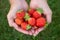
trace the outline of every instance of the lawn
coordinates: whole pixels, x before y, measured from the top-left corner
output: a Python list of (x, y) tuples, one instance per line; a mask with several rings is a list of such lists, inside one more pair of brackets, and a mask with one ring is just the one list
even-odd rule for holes
[[(48, 3), (50, 7), (51, 8), (53, 13), (52, 17), (52, 21), (50, 25), (43, 31), (40, 33), (35, 37), (23, 34), (17, 31), (13, 28), (9, 27), (7, 20), (7, 17), (6, 17), (10, 7), (8, 0), (0, 0), (0, 40), (60, 40), (60, 0), (48, 0)], [(26, 1), (29, 3), (29, 0)]]

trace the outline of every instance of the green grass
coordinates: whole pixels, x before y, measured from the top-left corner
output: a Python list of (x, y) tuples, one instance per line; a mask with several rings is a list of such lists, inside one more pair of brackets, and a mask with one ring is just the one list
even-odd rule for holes
[[(48, 0), (48, 3), (50, 7), (51, 8), (53, 13), (52, 18), (52, 22), (45, 30), (40, 33), (35, 37), (23, 34), (17, 31), (13, 28), (9, 27), (6, 16), (9, 10), (10, 6), (8, 0), (0, 0), (0, 40), (60, 40), (60, 0)], [(29, 1), (27, 0), (28, 2), (29, 4)], [(47, 12), (48, 12), (48, 11), (47, 10)]]

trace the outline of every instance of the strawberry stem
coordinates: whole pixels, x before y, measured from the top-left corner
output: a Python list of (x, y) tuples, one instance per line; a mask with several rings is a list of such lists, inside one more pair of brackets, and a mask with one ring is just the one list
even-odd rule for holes
[(31, 29), (31, 26), (29, 25), (27, 25), (27, 30)]

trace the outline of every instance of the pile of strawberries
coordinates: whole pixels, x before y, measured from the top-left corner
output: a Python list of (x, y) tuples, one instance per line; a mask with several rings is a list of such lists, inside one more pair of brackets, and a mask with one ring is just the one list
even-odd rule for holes
[(16, 24), (20, 27), (25, 30), (30, 30), (32, 28), (37, 29), (45, 26), (46, 24), (46, 19), (43, 14), (42, 16), (43, 13), (43, 10), (38, 8), (39, 9), (29, 9), (29, 10), (25, 12), (24, 10), (21, 10), (16, 13), (16, 18), (14, 19)]

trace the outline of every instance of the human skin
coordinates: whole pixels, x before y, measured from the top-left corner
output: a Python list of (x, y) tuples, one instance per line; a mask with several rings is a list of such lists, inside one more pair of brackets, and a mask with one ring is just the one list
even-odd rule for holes
[(9, 11), (7, 15), (8, 22), (10, 27), (12, 27), (16, 29), (16, 30), (25, 34), (32, 35), (32, 32), (31, 31), (27, 31), (22, 29), (18, 27), (16, 23), (14, 22), (15, 16), (17, 11), (22, 9), (26, 11), (28, 7), (28, 6), (25, 0), (9, 0), (10, 4), (10, 6), (11, 6)]
[[(28, 5), (26, 1), (24, 0), (9, 0), (11, 6), (9, 11), (7, 15), (8, 22), (10, 27), (14, 27), (16, 30), (25, 34), (31, 35), (35, 36), (45, 28), (40, 28), (35, 31), (33, 29), (29, 31), (26, 31), (18, 27), (16, 23), (13, 22), (15, 21), (13, 21), (15, 17), (17, 11), (22, 9), (26, 11), (28, 9)], [(30, 4), (30, 8), (34, 8), (34, 9), (38, 8), (42, 8), (44, 11), (45, 16), (46, 15), (47, 22), (50, 24), (51, 23), (52, 13), (51, 9), (50, 9), (46, 0), (37, 0), (39, 1), (35, 0), (31, 0)]]

